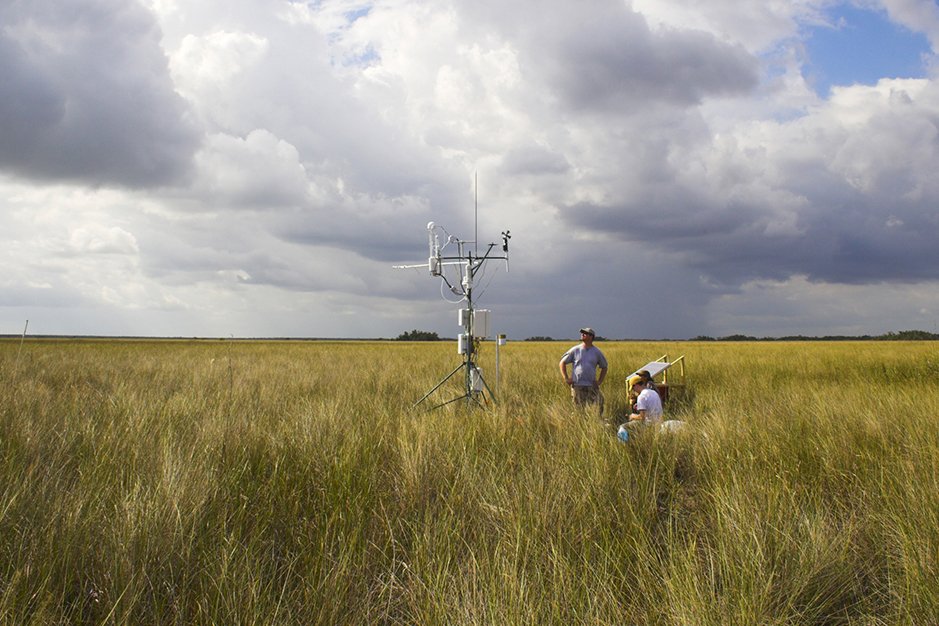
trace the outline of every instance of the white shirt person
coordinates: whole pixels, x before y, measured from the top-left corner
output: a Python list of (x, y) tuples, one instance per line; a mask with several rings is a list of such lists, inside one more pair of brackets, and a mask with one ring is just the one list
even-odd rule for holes
[(635, 383), (632, 388), (640, 391), (636, 403), (636, 412), (629, 415), (629, 422), (636, 422), (641, 421), (647, 425), (651, 425), (661, 423), (663, 419), (663, 408), (660, 395), (643, 380)]

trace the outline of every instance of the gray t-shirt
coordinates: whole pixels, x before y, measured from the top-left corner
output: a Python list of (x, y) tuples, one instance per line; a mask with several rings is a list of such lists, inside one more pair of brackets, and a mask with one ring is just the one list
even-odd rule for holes
[(595, 345), (587, 348), (582, 344), (578, 344), (566, 352), (561, 361), (566, 364), (573, 364), (571, 379), (573, 386), (592, 386), (596, 380), (596, 372), (598, 366), (603, 369), (607, 369), (608, 365), (605, 356)]

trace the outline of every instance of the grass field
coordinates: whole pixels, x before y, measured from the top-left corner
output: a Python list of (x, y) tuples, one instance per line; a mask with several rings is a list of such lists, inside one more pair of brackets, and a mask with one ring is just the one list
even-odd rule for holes
[[(625, 374), (664, 354), (686, 356), (686, 393), (665, 410), (689, 426), (672, 436), (645, 432), (624, 445), (595, 416), (573, 412), (556, 368), (567, 343), (513, 343), (500, 350), (499, 403), (484, 412), (457, 403), (426, 413), (410, 406), (459, 363), (454, 344), (385, 342), (89, 341), (0, 341), (0, 624), (934, 624), (939, 607), (939, 345), (927, 342), (750, 343), (600, 343), (612, 365), (605, 391), (610, 413), (625, 411)], [(496, 385), (491, 343), (480, 359), (490, 385)]]

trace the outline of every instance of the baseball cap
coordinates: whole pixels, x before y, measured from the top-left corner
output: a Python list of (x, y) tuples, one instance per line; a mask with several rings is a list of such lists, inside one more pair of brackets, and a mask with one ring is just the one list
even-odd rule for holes
[(595, 331), (590, 327), (585, 327), (580, 329), (580, 333), (590, 334), (588, 335), (594, 336), (596, 335)]

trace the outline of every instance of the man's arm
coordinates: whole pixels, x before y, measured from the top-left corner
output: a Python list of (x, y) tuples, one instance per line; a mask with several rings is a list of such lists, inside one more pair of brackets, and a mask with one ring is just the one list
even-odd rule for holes
[(596, 386), (599, 387), (602, 383), (607, 373), (607, 368), (603, 367), (601, 367), (599, 371), (599, 375), (596, 381)]
[(572, 381), (568, 373), (567, 364), (563, 357), (559, 364), (559, 369), (563, 379), (566, 384), (571, 385)]

